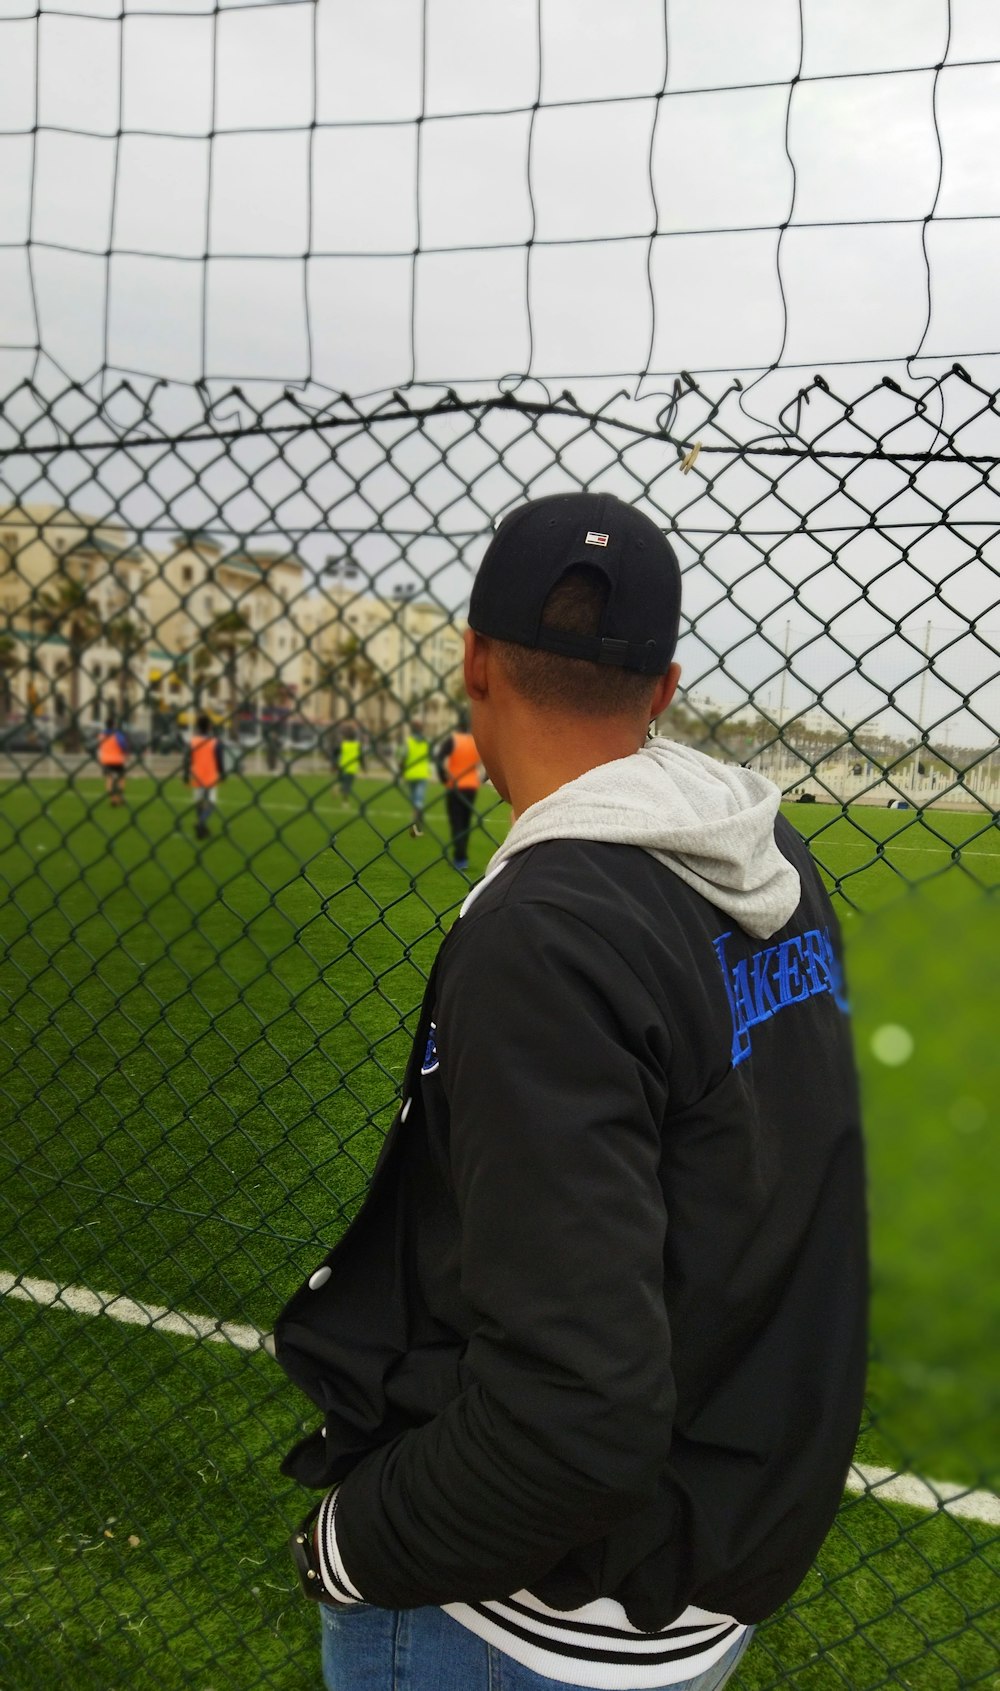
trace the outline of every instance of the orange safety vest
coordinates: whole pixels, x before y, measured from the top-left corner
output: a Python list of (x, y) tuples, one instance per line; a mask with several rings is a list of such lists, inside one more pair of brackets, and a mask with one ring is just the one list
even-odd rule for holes
[(99, 741), (98, 754), (99, 760), (102, 765), (112, 767), (123, 767), (126, 761), (125, 755), (115, 733), (103, 735)]
[(446, 763), (447, 785), (452, 788), (475, 790), (479, 788), (480, 780), (478, 769), (479, 755), (473, 736), (466, 732), (454, 732), (452, 736), (452, 751)]
[(192, 785), (202, 788), (210, 788), (217, 784), (220, 779), (215, 737), (203, 736), (193, 736), (190, 743), (190, 776)]

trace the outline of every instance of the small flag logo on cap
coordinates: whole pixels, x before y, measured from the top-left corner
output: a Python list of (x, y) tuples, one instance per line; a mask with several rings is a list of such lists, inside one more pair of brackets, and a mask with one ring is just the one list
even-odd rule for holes
[(609, 540), (609, 534), (590, 531), (586, 535), (585, 540), (585, 544), (601, 547), (607, 547)]

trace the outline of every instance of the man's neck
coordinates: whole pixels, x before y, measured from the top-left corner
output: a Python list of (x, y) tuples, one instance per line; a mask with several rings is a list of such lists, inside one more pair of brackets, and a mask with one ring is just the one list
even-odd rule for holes
[(505, 755), (504, 768), (514, 819), (561, 787), (600, 765), (626, 757), (638, 751), (643, 743), (643, 735), (627, 724), (604, 722), (593, 724), (577, 717), (547, 717), (537, 717), (522, 725), (522, 732), (512, 737), (510, 751)]

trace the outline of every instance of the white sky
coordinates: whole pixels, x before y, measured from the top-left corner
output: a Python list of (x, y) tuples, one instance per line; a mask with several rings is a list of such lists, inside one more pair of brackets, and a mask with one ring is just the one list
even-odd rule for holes
[[(926, 274), (920, 243), (926, 215), (933, 310), (923, 349), (945, 361), (1000, 349), (1000, 7), (992, 0), (951, 0), (931, 0), (802, 0), (791, 0), (427, 0), (425, 35), (420, 0), (304, 0), (216, 8), (211, 0), (124, 0), (63, 0), (37, 17), (25, 0), (0, 0), (0, 345), (0, 392), (31, 371), (40, 339), (43, 386), (59, 385), (53, 365), (84, 382), (103, 366), (183, 383), (202, 377), (370, 393), (409, 381), (465, 383), (485, 392), (507, 373), (555, 378), (596, 404), (650, 367), (642, 392), (661, 390), (678, 370), (762, 369), (778, 357), (807, 371), (766, 377), (748, 405), (768, 421), (813, 368), (826, 370), (848, 396), (916, 350), (926, 329)], [(336, 478), (329, 464), (310, 465), (308, 495), (248, 450), (246, 473), (220, 469), (199, 517), (238, 532), (266, 538), (270, 507), (294, 492), (280, 519), (309, 557), (322, 558)], [(163, 465), (158, 492), (131, 492), (127, 466), (114, 464), (102, 478), (137, 528), (191, 521), (199, 498)], [(984, 616), (998, 597), (993, 572), (974, 562), (960, 614)], [(810, 617), (772, 605), (760, 571), (751, 615), (810, 629)], [(932, 610), (911, 594), (904, 613), (946, 628), (957, 621), (944, 588)], [(937, 534), (928, 573), (941, 588), (952, 541)], [(80, 461), (66, 459), (52, 483), (80, 487)], [(437, 584), (447, 603), (461, 601), (466, 571)], [(733, 604), (722, 610), (721, 645), (738, 637)], [(1000, 386), (1000, 360), (982, 359), (975, 373)], [(764, 687), (764, 659), (749, 663), (745, 687)], [(787, 223), (780, 255), (788, 334), (776, 275), (779, 227)], [(180, 392), (159, 398), (165, 416), (185, 405)], [(519, 494), (499, 481), (490, 511)], [(865, 360), (879, 368), (832, 371), (836, 362)], [(716, 674), (708, 684), (737, 697), (739, 686)], [(875, 626), (863, 605), (859, 650)]]

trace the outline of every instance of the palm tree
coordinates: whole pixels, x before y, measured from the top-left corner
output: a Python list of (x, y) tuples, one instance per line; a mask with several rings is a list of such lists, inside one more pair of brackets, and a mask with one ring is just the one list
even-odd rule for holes
[(128, 698), (132, 683), (131, 661), (142, 652), (146, 644), (147, 632), (143, 625), (134, 619), (124, 615), (115, 619), (105, 630), (106, 641), (119, 652), (120, 664), (118, 672), (118, 702), (119, 720), (124, 722), (128, 713)]
[(249, 625), (242, 611), (235, 607), (219, 614), (204, 632), (202, 645), (194, 654), (195, 669), (205, 671), (214, 661), (221, 664), (229, 686), (231, 722), (235, 723), (238, 706), (238, 659), (251, 643), (252, 635)]
[[(41, 593), (39, 606), (38, 619), (49, 634), (62, 634), (68, 649), (68, 668), (70, 701), (70, 723), (64, 741), (67, 750), (79, 750), (81, 743), (79, 725), (80, 703), (80, 680), (83, 652), (99, 633), (100, 623), (98, 611), (90, 599), (85, 585), (67, 573), (62, 573), (54, 593)], [(60, 570), (65, 571), (65, 560), (60, 559)]]
[(11, 676), (22, 666), (18, 642), (9, 634), (0, 634), (0, 720), (6, 722), (10, 715), (13, 700), (12, 695)]
[[(191, 666), (193, 678), (192, 683), (193, 706), (196, 713), (200, 710), (203, 685), (209, 672), (213, 669), (215, 662), (213, 654), (204, 646), (199, 646), (194, 653)], [(187, 661), (183, 660), (185, 664), (185, 673), (187, 669)]]
[(271, 676), (263, 685), (261, 689), (261, 698), (266, 707), (287, 708), (294, 702), (294, 695), (288, 683), (277, 676)]
[(330, 693), (332, 718), (336, 720), (345, 714), (355, 716), (359, 702), (371, 693), (379, 679), (378, 672), (368, 657), (365, 648), (354, 634), (342, 635), (338, 641), (333, 662), (327, 665), (322, 672), (319, 685), (328, 688)]

